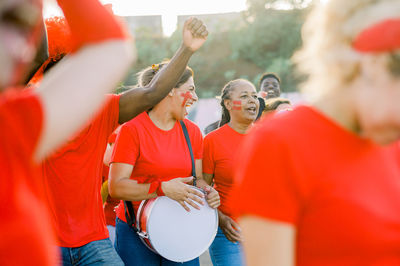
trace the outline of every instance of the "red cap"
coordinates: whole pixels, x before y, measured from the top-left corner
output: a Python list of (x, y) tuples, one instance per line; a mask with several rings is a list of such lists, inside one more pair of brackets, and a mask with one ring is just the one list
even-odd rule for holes
[(400, 49), (400, 19), (387, 19), (372, 26), (362, 31), (355, 39), (352, 46), (356, 50), (360, 52), (387, 52), (395, 50)]

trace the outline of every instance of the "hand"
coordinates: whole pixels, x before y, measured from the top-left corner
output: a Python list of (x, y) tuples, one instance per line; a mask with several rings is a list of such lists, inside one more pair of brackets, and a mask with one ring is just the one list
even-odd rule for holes
[(207, 28), (206, 27), (201, 20), (192, 17), (185, 21), (185, 23), (183, 29), (183, 44), (192, 51), (194, 52), (196, 51), (203, 45), (207, 38), (208, 34)]
[(241, 231), (239, 225), (232, 219), (228, 216), (219, 211), (219, 226), (222, 230), (227, 239), (232, 242), (241, 242), (242, 240)]
[(207, 202), (210, 207), (215, 209), (219, 207), (220, 205), (220, 198), (219, 194), (214, 188), (210, 186), (205, 186), (204, 189), (206, 193), (207, 196), (206, 197)]
[(188, 177), (184, 178), (176, 178), (166, 182), (161, 182), (162, 189), (165, 195), (170, 198), (178, 202), (186, 211), (190, 212), (190, 208), (186, 204), (190, 205), (194, 208), (199, 210), (200, 208), (195, 202), (201, 205), (204, 204), (201, 198), (204, 198), (204, 194), (197, 190), (185, 184), (192, 181), (194, 177)]
[(268, 92), (262, 91), (260, 91), (259, 94), (259, 96), (265, 99), (267, 98), (268, 94)]

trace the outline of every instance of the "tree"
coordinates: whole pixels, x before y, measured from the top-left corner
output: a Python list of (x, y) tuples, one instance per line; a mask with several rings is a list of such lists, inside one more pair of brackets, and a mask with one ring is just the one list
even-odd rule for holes
[[(288, 10), (278, 10), (270, 8), (265, 8), (267, 4), (272, 4), (284, 1), (274, 0), (247, 0), (249, 10), (230, 20), (221, 20), (221, 25), (211, 25), (209, 39), (205, 44), (192, 58), (189, 63), (195, 73), (194, 77), (199, 97), (213, 97), (220, 94), (221, 88), (230, 80), (238, 78), (245, 78), (251, 81), (257, 86), (258, 81), (263, 72), (275, 72), (282, 78), (282, 91), (295, 91), (299, 80), (294, 73), (294, 68), (291, 58), (293, 54), (301, 45), (300, 31), (307, 8), (299, 8), (307, 2), (307, 0), (289, 0), (285, 1), (294, 7)], [(151, 34), (151, 30), (142, 29), (136, 36), (138, 59), (124, 85), (136, 85), (136, 78), (135, 74), (143, 68), (172, 56), (180, 44), (181, 40), (181, 28), (178, 28), (170, 38), (156, 37)]]

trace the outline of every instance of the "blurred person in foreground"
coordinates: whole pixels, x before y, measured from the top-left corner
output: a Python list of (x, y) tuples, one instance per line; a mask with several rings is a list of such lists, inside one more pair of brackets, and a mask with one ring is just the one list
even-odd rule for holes
[(400, 166), (399, 162), (400, 108), (400, 2), (389, 0), (331, 0), (317, 6), (306, 22), (303, 29), (304, 46), (296, 57), (300, 68), (309, 78), (303, 88), (313, 94), (312, 105), (297, 107), (292, 111), (265, 119), (250, 132), (241, 154), (243, 160), (238, 169), (234, 198), (229, 207), (239, 216), (244, 238), (244, 246), (249, 265), (383, 265), (400, 265)]
[[(39, 164), (47, 155), (58, 147), (80, 128), (104, 101), (104, 93), (111, 91), (122, 78), (133, 59), (132, 53), (129, 48), (130, 42), (126, 37), (122, 28), (97, 1), (58, 0), (59, 4), (71, 25), (71, 30), (74, 41), (73, 54), (44, 78), (41, 85), (36, 90), (21, 90), (20, 86), (26, 82), (29, 70), (36, 68), (33, 61), (37, 47), (42, 35), (41, 1), (29, 0), (5, 0), (0, 3), (0, 126), (2, 130), (0, 141), (1, 174), (0, 199), (1, 216), (0, 223), (0, 265), (55, 265), (57, 260), (57, 252), (41, 185), (39, 171)], [(93, 24), (92, 15), (82, 16), (81, 10), (90, 7), (93, 15), (105, 26), (101, 31)], [(88, 74), (89, 67), (101, 76), (96, 78)], [(87, 30), (83, 34), (81, 30), (83, 26)]]
[(234, 172), (236, 161), (237, 152), (248, 131), (253, 124), (258, 114), (259, 103), (256, 90), (252, 83), (243, 79), (237, 79), (227, 83), (222, 90), (220, 102), (222, 109), (221, 127), (207, 135), (204, 140), (203, 165), (203, 178), (208, 185), (214, 184), (221, 198), (221, 206), (218, 208), (219, 226), (217, 234), (209, 249), (210, 255), (213, 265), (220, 266), (224, 265), (229, 266), (239, 265), (244, 265), (243, 249), (241, 243), (242, 240), (240, 227), (234, 219), (226, 205), (226, 200), (230, 194), (235, 172)]
[[(100, 263), (112, 265), (119, 265), (123, 264), (111, 243), (105, 220), (101, 195), (103, 160), (108, 138), (117, 127), (154, 106), (169, 93), (181, 76), (190, 58), (201, 46), (206, 37), (197, 35), (197, 30), (205, 26), (201, 21), (195, 18), (190, 18), (186, 23), (182, 32), (183, 38), (182, 43), (168, 65), (157, 73), (152, 81), (144, 87), (133, 88), (119, 95), (107, 95), (107, 103), (102, 110), (92, 117), (90, 122), (64, 146), (47, 158), (43, 165), (44, 182), (52, 217), (62, 254), (63, 264), (79, 263), (84, 265), (92, 263)], [(59, 59), (52, 63), (56, 66), (62, 62), (66, 56), (49, 57)], [(91, 72), (95, 76), (99, 75), (95, 72)], [(60, 50), (60, 54), (66, 51)]]

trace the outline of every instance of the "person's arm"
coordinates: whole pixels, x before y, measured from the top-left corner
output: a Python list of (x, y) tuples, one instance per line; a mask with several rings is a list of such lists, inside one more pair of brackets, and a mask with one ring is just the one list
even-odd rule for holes
[(203, 172), (202, 175), (202, 180), (204, 180), (207, 185), (211, 185), (212, 184), (214, 175), (212, 174), (208, 174)]
[(242, 242), (241, 228), (240, 227), (232, 218), (226, 215), (222, 212), (219, 209), (218, 212), (219, 226), (228, 240), (235, 243), (236, 242)]
[[(137, 201), (153, 198), (158, 196), (156, 192), (150, 193), (149, 192), (151, 184), (148, 183), (144, 184), (140, 184), (135, 180), (131, 180), (130, 177), (134, 166), (126, 163), (111, 163), (109, 175), (109, 192), (112, 198), (124, 200)], [(202, 193), (184, 184), (192, 181), (193, 177), (188, 177), (184, 178), (176, 178), (169, 181), (165, 181), (160, 184), (164, 195), (178, 202), (185, 210), (190, 211), (186, 204), (188, 204), (199, 210), (199, 206), (195, 202), (201, 205), (203, 204), (200, 198), (205, 196)]]
[(42, 103), (44, 114), (44, 124), (34, 156), (36, 161), (41, 161), (49, 153), (60, 145), (85, 124), (105, 100), (104, 94), (112, 91), (125, 74), (133, 60), (133, 53), (131, 43), (127, 38), (124, 30), (116, 19), (96, 0), (58, 0), (59, 4), (62, 8), (71, 30), (75, 43), (75, 53), (65, 58), (45, 75), (39, 88), (35, 91)]
[(208, 32), (204, 24), (199, 20), (195, 18), (190, 18), (185, 22), (183, 30), (183, 43), (169, 63), (158, 72), (148, 86), (144, 88), (134, 88), (122, 94), (120, 99), (119, 110), (119, 123), (121, 124), (130, 120), (137, 115), (147, 110), (155, 105), (167, 95), (176, 84), (184, 71), (192, 54), (200, 48), (206, 40)]
[(207, 196), (206, 197), (207, 202), (210, 207), (215, 209), (219, 207), (220, 205), (220, 197), (218, 192), (214, 188), (209, 185), (209, 183), (204, 180), (202, 170), (202, 160), (200, 159), (196, 159), (195, 162), (196, 173), (197, 179), (197, 186), (205, 190)]
[(257, 216), (243, 216), (240, 220), (240, 224), (242, 227), (244, 241), (243, 242), (244, 249), (246, 256), (247, 264), (254, 266), (273, 266), (277, 265), (282, 266), (291, 266), (295, 265), (295, 229), (293, 225), (286, 223), (264, 219)]

